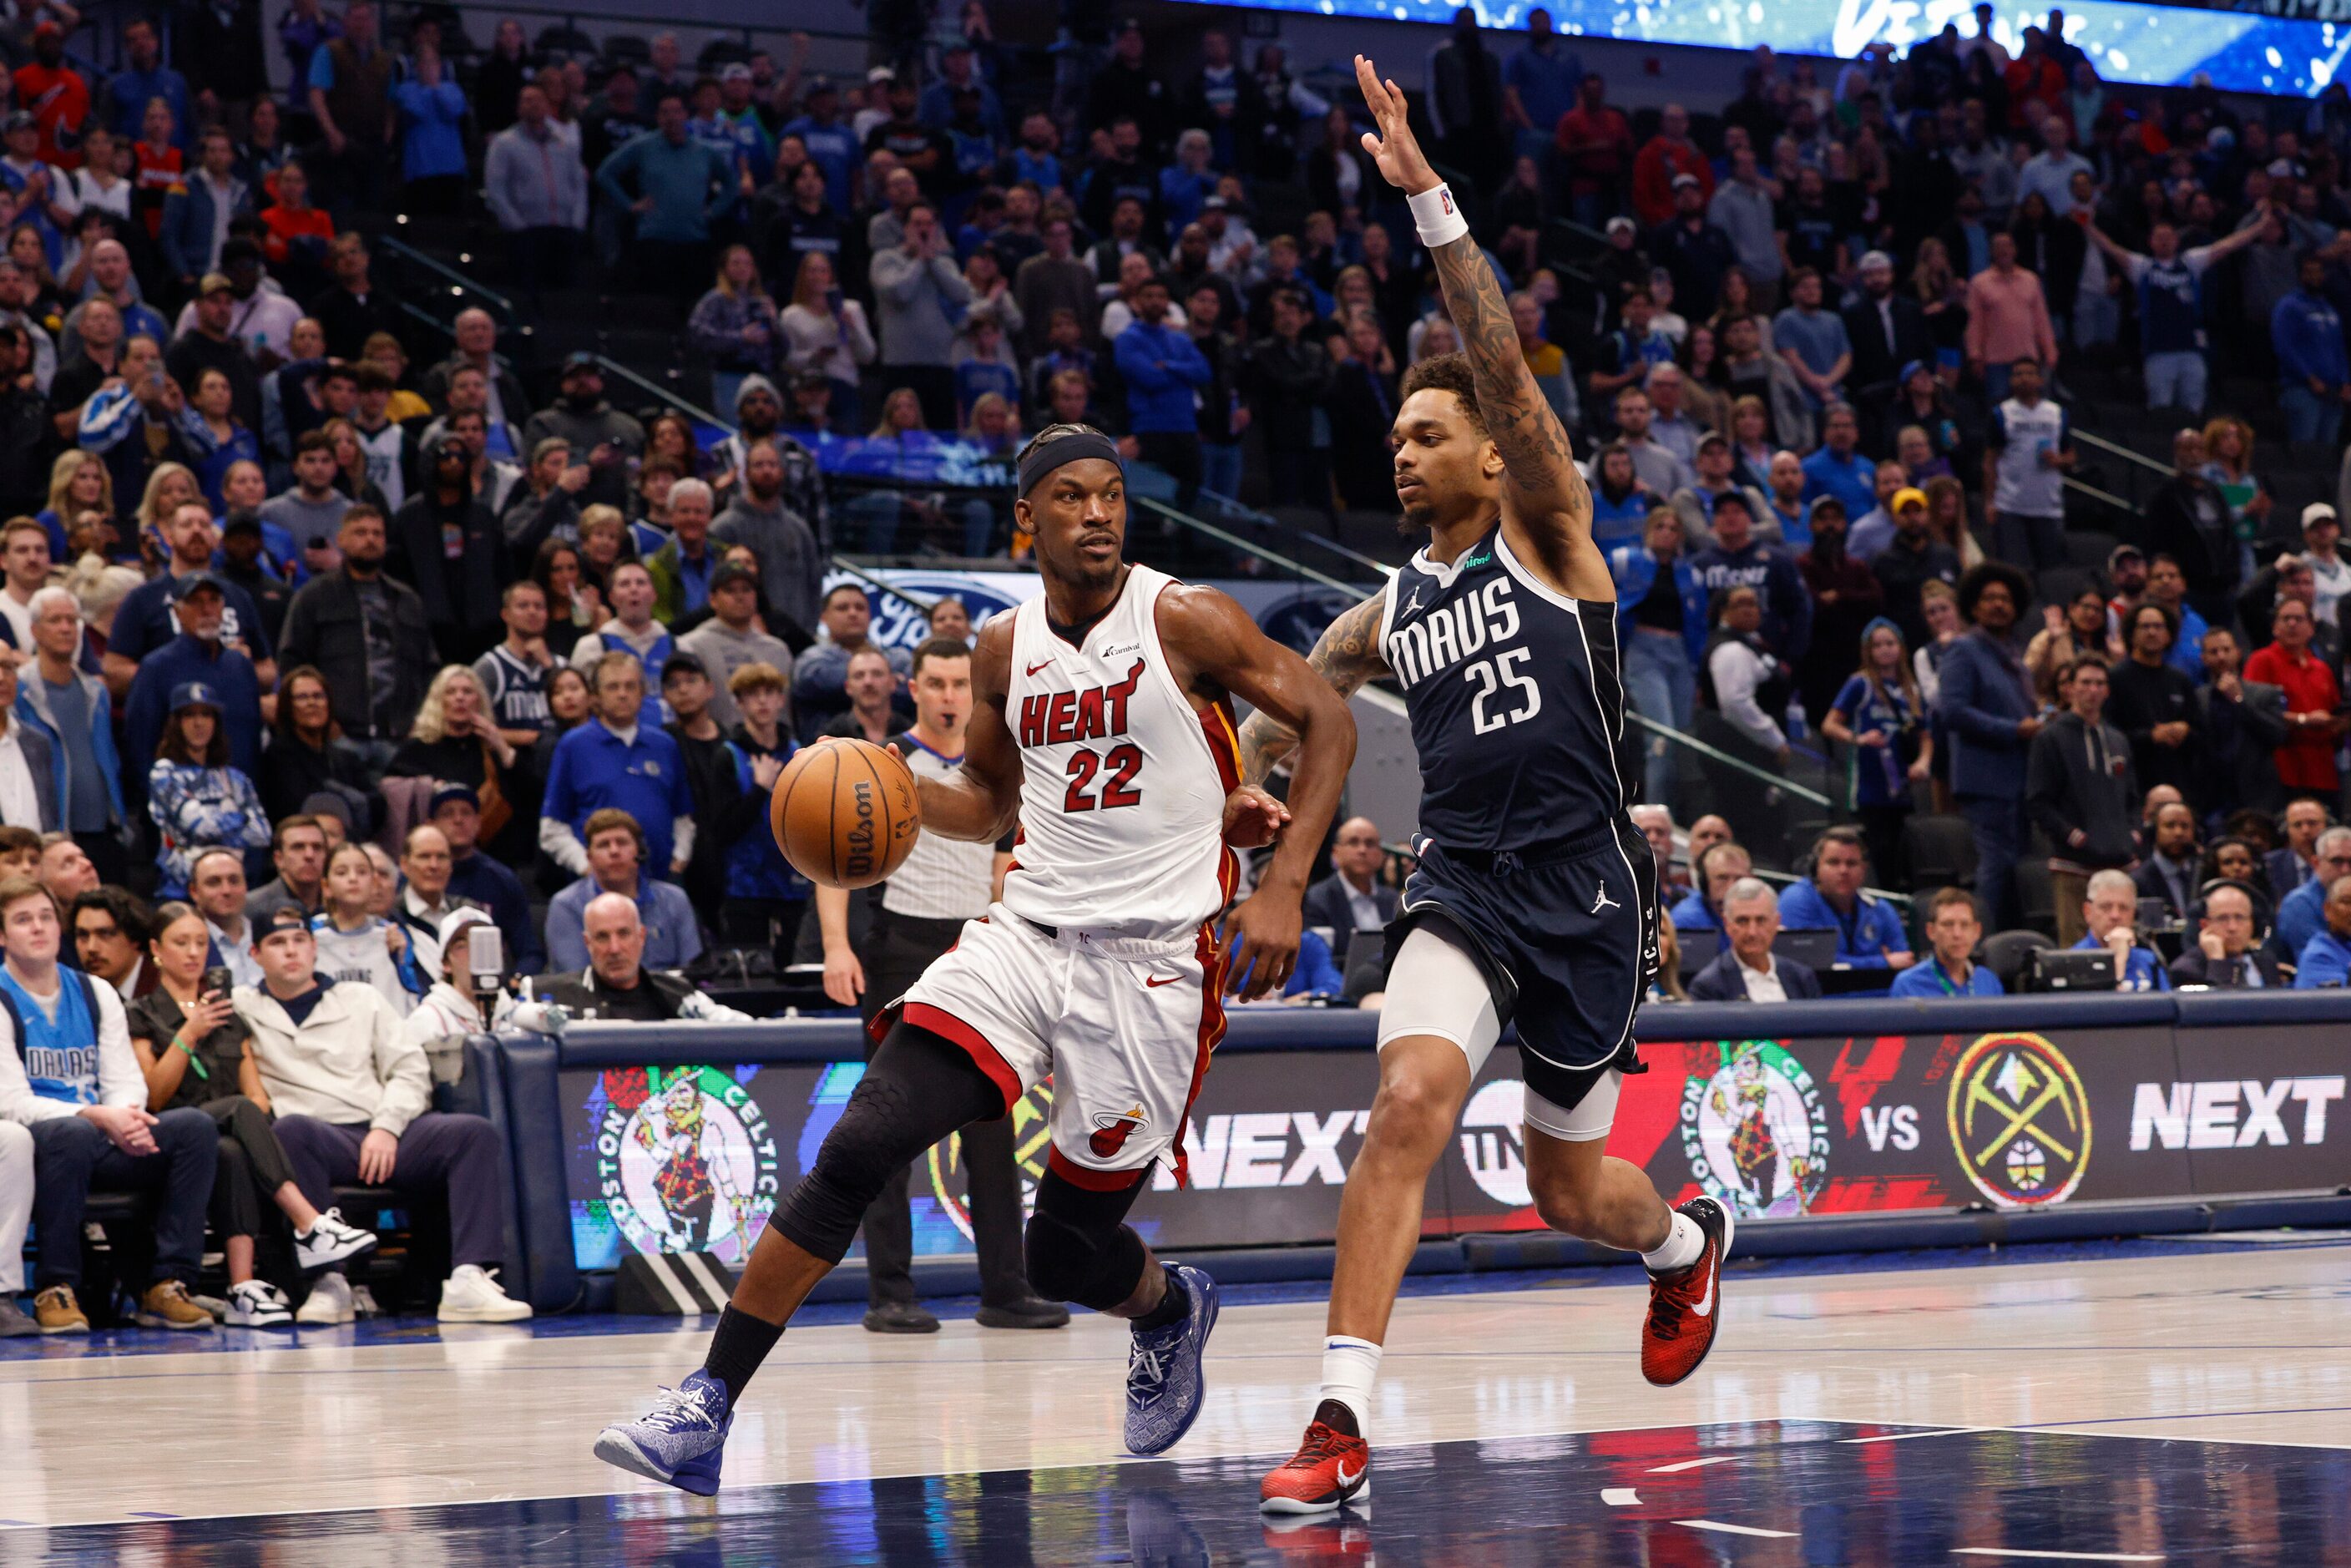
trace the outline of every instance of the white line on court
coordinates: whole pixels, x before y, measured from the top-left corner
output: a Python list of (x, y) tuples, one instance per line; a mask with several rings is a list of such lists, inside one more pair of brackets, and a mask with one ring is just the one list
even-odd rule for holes
[(2027, 1560), (2149, 1563), (2161, 1563), (2166, 1560), (2159, 1554), (2139, 1553), (2107, 1553), (1999, 1548), (1970, 1547), (1954, 1549), (1954, 1555)]

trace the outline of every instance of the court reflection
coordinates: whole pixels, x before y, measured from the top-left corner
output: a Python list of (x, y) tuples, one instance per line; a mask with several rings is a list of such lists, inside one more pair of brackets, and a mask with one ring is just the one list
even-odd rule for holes
[(646, 1493), (332, 1514), (181, 1521), (0, 1534), (0, 1568), (24, 1563), (260, 1563), (285, 1568), (366, 1561), (414, 1565), (665, 1564), (694, 1568), (781, 1563), (970, 1568), (1126, 1563), (1142, 1567), (1588, 1563), (1612, 1568), (1949, 1564), (1995, 1552), (2092, 1554), (2099, 1561), (2296, 1565), (2351, 1562), (2351, 1453), (2329, 1449), (2011, 1431), (1949, 1431), (1816, 1422), (1761, 1421), (1549, 1437), (1381, 1447), (1371, 1500), (1333, 1517), (1267, 1521), (1254, 1507), (1264, 1458), (1228, 1458), (737, 1488), (709, 1502)]

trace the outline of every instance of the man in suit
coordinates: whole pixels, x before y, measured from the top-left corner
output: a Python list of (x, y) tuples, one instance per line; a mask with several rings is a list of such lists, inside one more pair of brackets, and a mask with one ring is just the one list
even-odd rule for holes
[(2290, 957), (2299, 955), (2311, 938), (2326, 927), (2325, 907), (2331, 900), (2333, 884), (2351, 873), (2351, 828), (2334, 827), (2322, 831), (2315, 844), (2315, 862), (2320, 873), (2279, 900), (2272, 950), (2274, 955)]
[[(1842, 315), (1853, 358), (1845, 386), (1848, 401), (1865, 410), (1879, 410), (1889, 401), (1913, 361), (1936, 362), (1936, 344), (1921, 303), (1896, 289), (1895, 263), (1886, 253), (1872, 250), (1862, 257), (1859, 267), (1863, 294)], [(1891, 455), (1893, 430), (1865, 431), (1876, 455)]]
[(1781, 930), (1777, 899), (1770, 885), (1758, 879), (1746, 876), (1731, 885), (1721, 901), (1729, 946), (1693, 979), (1687, 990), (1693, 1001), (1777, 1001), (1816, 998), (1822, 995), (1818, 978), (1805, 964), (1773, 955), (1772, 943)]
[(2329, 816), (2325, 807), (2315, 800), (2301, 799), (2288, 804), (2282, 817), (2285, 843), (2263, 857), (2269, 884), (2275, 897), (2283, 898), (2317, 876), (2316, 848), (2320, 836), (2328, 827)]
[(1301, 904), (1306, 926), (1327, 925), (1334, 933), (1331, 946), (1342, 956), (1347, 949), (1346, 936), (1354, 932), (1381, 929), (1396, 917), (1400, 904), (1396, 891), (1375, 880), (1386, 856), (1376, 826), (1368, 818), (1358, 816), (1342, 822), (1335, 834), (1332, 850), (1332, 875), (1311, 885)]
[(2045, 722), (2010, 635), (2032, 593), (2023, 573), (2001, 561), (1985, 561), (1968, 572), (1958, 586), (1957, 605), (1974, 629), (1950, 644), (1941, 667), (1937, 716), (1951, 744), (1951, 785), (1973, 833), (1979, 858), (1975, 891), (1985, 915), (2001, 930), (2019, 924), (2014, 870), (2029, 839), (2026, 798), (2028, 747)]
[(0, 661), (0, 821), (41, 834), (61, 829), (59, 795), (64, 776), (47, 737), (32, 724), (17, 722), (18, 676), (13, 661)]
[(2169, 802), (2157, 809), (2153, 825), (2153, 852), (2131, 873), (2141, 896), (2163, 899), (2169, 920), (2183, 923), (2196, 898), (2199, 878), (2198, 821), (2194, 810), (2182, 802)]
[(2252, 897), (2241, 885), (2224, 884), (2214, 887), (2207, 896), (2196, 944), (2183, 951), (2170, 965), (2170, 976), (2176, 987), (2278, 989), (2288, 984), (2279, 962), (2255, 947), (2257, 931)]

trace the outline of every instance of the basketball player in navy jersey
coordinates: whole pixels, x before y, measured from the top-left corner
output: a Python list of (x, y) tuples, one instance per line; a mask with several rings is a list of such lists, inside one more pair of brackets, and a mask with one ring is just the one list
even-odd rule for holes
[[(1362, 140), (1385, 178), (1406, 192), (1464, 349), (1413, 367), (1391, 432), (1396, 491), (1408, 528), (1427, 529), (1427, 543), (1381, 593), (1335, 620), (1309, 660), (1343, 694), (1387, 674), (1402, 686), (1424, 777), (1416, 871), (1388, 936), (1389, 968), (1379, 1033), (1381, 1083), (1343, 1199), (1320, 1400), (1297, 1456), (1264, 1478), (1260, 1502), (1268, 1512), (1319, 1513), (1363, 1495), (1369, 1479), (1367, 1421), (1381, 1347), (1402, 1273), (1419, 1239), (1426, 1178), (1448, 1142), (1477, 1071), (1507, 1024), (1519, 1031), (1528, 1184), (1537, 1212), (1556, 1229), (1642, 1255), (1653, 1280), (1641, 1364), (1650, 1382), (1666, 1386), (1689, 1376), (1710, 1348), (1719, 1318), (1719, 1272), (1732, 1237), (1731, 1214), (1709, 1197), (1670, 1209), (1638, 1166), (1604, 1155), (1624, 1072), (1641, 1071), (1633, 1041), (1634, 1013), (1657, 963), (1655, 856), (1628, 818), (1614, 581), (1591, 533), (1592, 501), (1562, 429), (1526, 365), (1493, 270), (1407, 129), (1404, 99), (1358, 56), (1357, 77), (1379, 129)], [(1278, 715), (1259, 711), (1242, 731), (1243, 779), (1259, 783), (1293, 745)]]

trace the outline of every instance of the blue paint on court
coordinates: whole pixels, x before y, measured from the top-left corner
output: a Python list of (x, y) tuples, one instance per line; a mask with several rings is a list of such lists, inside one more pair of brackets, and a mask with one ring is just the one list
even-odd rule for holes
[[(645, 1493), (72, 1528), (42, 1532), (40, 1560), (69, 1568), (143, 1561), (193, 1563), (377, 1559), (396, 1540), (402, 1554), (458, 1568), (482, 1565), (822, 1563), (845, 1568), (1016, 1568), (1097, 1563), (1195, 1568), (1212, 1565), (1566, 1563), (1651, 1568), (1751, 1562), (1899, 1568), (1997, 1559), (1999, 1553), (2102, 1561), (2319, 1564), (2351, 1561), (2351, 1452), (2008, 1430), (1957, 1431), (1822, 1422), (1761, 1422), (1384, 1447), (1376, 1451), (1370, 1503), (1316, 1520), (1268, 1521), (1255, 1509), (1265, 1457), (1196, 1458), (738, 1488), (712, 1500)], [(1660, 1474), (1697, 1458), (1706, 1467)]]

